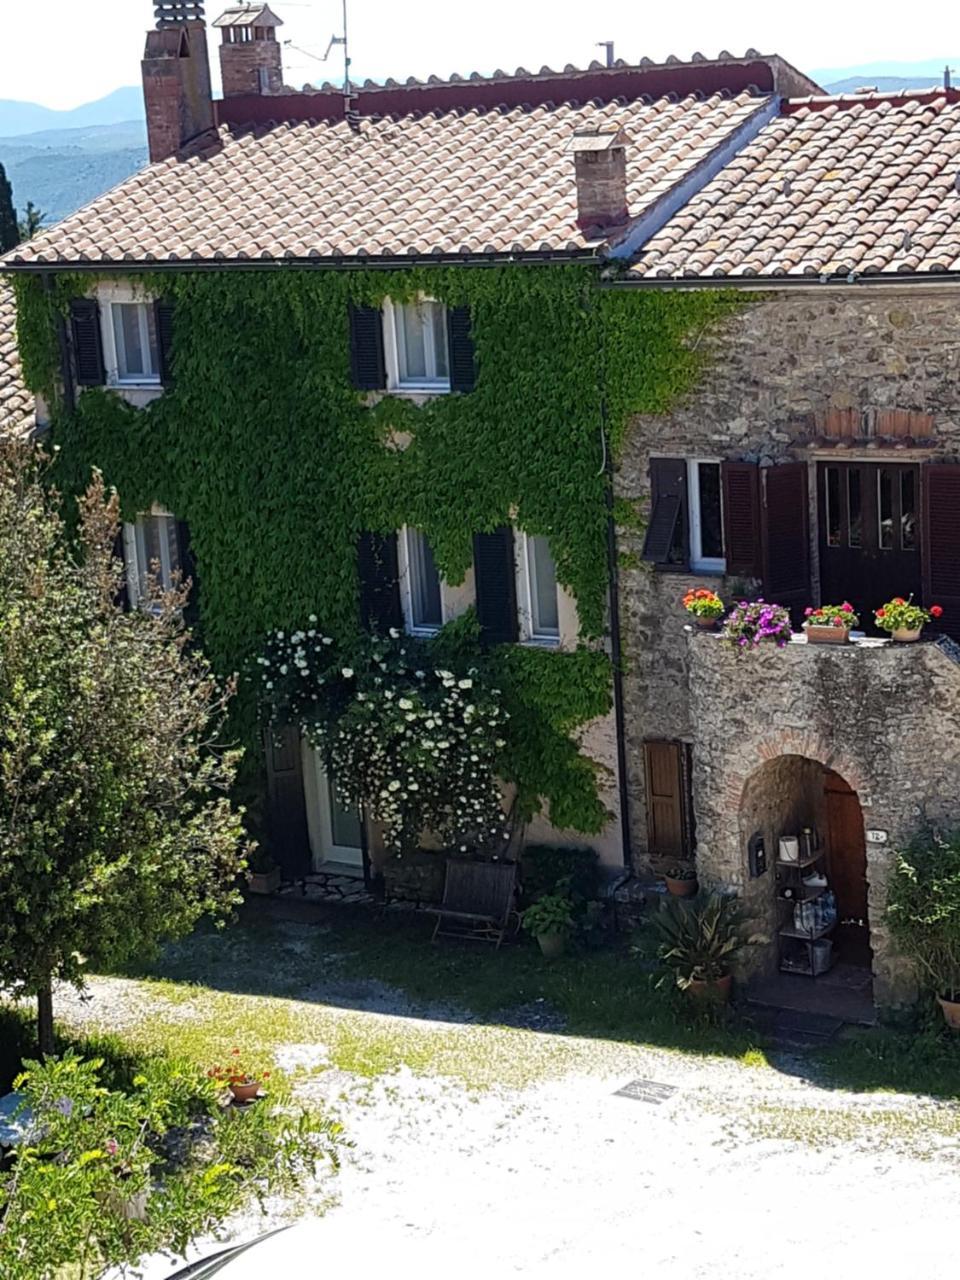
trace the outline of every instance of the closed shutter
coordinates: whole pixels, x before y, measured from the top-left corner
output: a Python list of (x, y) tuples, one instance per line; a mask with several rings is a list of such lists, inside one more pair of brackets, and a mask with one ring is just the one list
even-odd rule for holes
[(381, 311), (377, 308), (356, 306), (350, 303), (350, 347), (352, 384), (356, 389), (365, 390), (383, 389), (386, 385), (383, 337), (383, 320)]
[(265, 731), (267, 786), (267, 849), (288, 880), (307, 874), (310, 869), (309, 837), (303, 776), (300, 732), (296, 726), (274, 726)]
[(809, 517), (807, 467), (805, 463), (790, 463), (762, 469), (762, 537), (764, 598), (769, 601), (789, 608), (795, 628), (802, 625), (804, 607), (810, 600), (809, 547)]
[(158, 300), (154, 303), (160, 378), (162, 385), (170, 387), (173, 383), (173, 367), (172, 363), (174, 316), (174, 306), (170, 300)]
[(760, 578), (762, 572), (760, 550), (761, 541), (760, 518), (759, 469), (756, 464), (737, 461), (726, 461), (721, 466), (723, 494), (724, 540), (726, 571), (731, 574)]
[(693, 854), (693, 825), (688, 744), (676, 741), (645, 741), (644, 746), (647, 809), (648, 849), (650, 856), (666, 858), (688, 858)]
[(939, 605), (944, 609), (943, 617), (930, 623), (930, 627), (960, 640), (960, 465), (928, 463), (923, 468), (923, 602), (925, 606)]
[(176, 532), (182, 583), (190, 582), (190, 589), (184, 611), (184, 615), (188, 626), (195, 628), (199, 620), (199, 583), (196, 562), (191, 540), (189, 527), (186, 521), (177, 520)]
[(687, 506), (687, 468), (685, 459), (651, 458), (650, 463), (651, 493), (651, 511), (641, 558), (657, 564), (682, 569), (687, 567), (689, 560)]
[(474, 390), (476, 378), (475, 357), (470, 309), (464, 306), (449, 309), (447, 313), (447, 329), (451, 390), (462, 392), (470, 392)]
[(113, 546), (113, 557), (118, 559), (123, 567), (123, 571), (120, 577), (115, 602), (119, 608), (126, 612), (130, 610), (131, 604), (129, 590), (129, 575), (131, 567), (127, 563), (125, 553), (125, 542), (123, 525), (121, 524), (117, 532)]
[(70, 304), (70, 319), (75, 376), (78, 386), (103, 386), (106, 380), (104, 367), (99, 304), (93, 299), (74, 299)]
[(390, 628), (403, 629), (403, 620), (399, 584), (398, 543), (396, 533), (385, 535), (367, 532), (360, 535), (357, 545), (361, 624), (366, 630), (384, 633)]
[(488, 533), (476, 534), (474, 538), (474, 561), (476, 592), (476, 607), (482, 642), (488, 645), (517, 642), (519, 631), (516, 592), (516, 570), (513, 528), (507, 524)]

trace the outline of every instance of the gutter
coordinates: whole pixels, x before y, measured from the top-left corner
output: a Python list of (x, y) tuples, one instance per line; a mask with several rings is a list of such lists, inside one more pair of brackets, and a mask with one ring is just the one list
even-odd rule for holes
[(905, 286), (931, 292), (960, 284), (960, 272), (939, 272), (935, 273), (908, 273), (828, 275), (731, 277), (727, 276), (654, 278), (640, 277), (602, 279), (597, 286), (603, 289), (670, 291), (734, 290), (741, 292), (778, 292), (845, 293), (864, 290), (897, 292)]

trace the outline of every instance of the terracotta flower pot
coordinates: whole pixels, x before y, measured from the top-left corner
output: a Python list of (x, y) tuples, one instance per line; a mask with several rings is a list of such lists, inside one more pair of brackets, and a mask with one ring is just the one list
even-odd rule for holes
[(235, 1101), (240, 1102), (248, 1102), (254, 1100), (257, 1096), (261, 1087), (260, 1081), (256, 1080), (254, 1081), (240, 1082), (231, 1082), (229, 1086), (232, 1095)]
[(849, 641), (850, 628), (811, 624), (807, 624), (804, 629), (809, 644), (844, 644)]
[(732, 986), (732, 974), (727, 974), (720, 978), (713, 980), (692, 980), (687, 989), (693, 999), (698, 1001), (713, 1000), (719, 1003), (725, 1003), (729, 1002)]
[(937, 995), (937, 1000), (940, 1005), (947, 1026), (954, 1030), (960, 1031), (960, 1001), (949, 1000)]
[(706, 631), (713, 630), (720, 618), (714, 617), (694, 616), (694, 621), (698, 628)]
[(560, 932), (555, 933), (545, 933), (537, 935), (537, 940), (544, 957), (548, 959), (557, 959), (565, 952), (567, 940), (567, 934)]
[(664, 878), (668, 891), (672, 896), (683, 898), (689, 897), (695, 895), (698, 889), (698, 883), (696, 878), (690, 879), (679, 879), (668, 876), (664, 876)]
[(249, 891), (254, 894), (265, 895), (273, 894), (279, 889), (281, 882), (281, 870), (278, 866), (266, 872), (252, 872), (248, 874), (248, 883)]
[(911, 629), (903, 627), (892, 632), (892, 637), (895, 642), (906, 643), (918, 641), (921, 635), (922, 628)]

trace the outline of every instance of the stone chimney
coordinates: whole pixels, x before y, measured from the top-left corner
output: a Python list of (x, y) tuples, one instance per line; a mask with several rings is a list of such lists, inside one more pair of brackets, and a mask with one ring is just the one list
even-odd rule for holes
[(570, 148), (574, 159), (578, 211), (577, 224), (581, 230), (593, 229), (600, 231), (623, 224), (628, 218), (626, 164), (626, 139), (621, 130), (584, 130), (575, 132)]
[(231, 7), (214, 22), (213, 26), (221, 30), (220, 62), (224, 98), (251, 95), (268, 95), (283, 92), (282, 49), (275, 32), (282, 22), (265, 4), (247, 3)]
[(155, 0), (156, 30), (148, 31), (142, 69), (150, 161), (159, 161), (176, 154), (187, 142), (215, 127), (203, 0)]

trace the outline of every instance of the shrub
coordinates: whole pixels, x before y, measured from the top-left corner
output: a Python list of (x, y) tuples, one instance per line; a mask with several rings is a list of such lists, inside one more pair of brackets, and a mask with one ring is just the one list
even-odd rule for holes
[(754, 648), (765, 642), (775, 643), (779, 647), (784, 647), (790, 640), (792, 632), (788, 609), (780, 605), (758, 600), (753, 602), (741, 601), (733, 607), (723, 625), (723, 637), (726, 643), (738, 651)]
[(886, 917), (893, 936), (899, 947), (916, 965), (922, 978), (935, 994), (950, 1000), (960, 1000), (960, 831), (946, 836), (934, 835), (917, 839), (899, 856), (889, 884)]
[(574, 847), (531, 845), (522, 850), (521, 863), (524, 899), (530, 904), (543, 895), (556, 892), (562, 884), (566, 885), (576, 907), (597, 898), (599, 884), (598, 854), (588, 847)]

